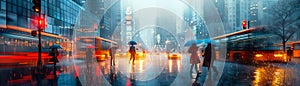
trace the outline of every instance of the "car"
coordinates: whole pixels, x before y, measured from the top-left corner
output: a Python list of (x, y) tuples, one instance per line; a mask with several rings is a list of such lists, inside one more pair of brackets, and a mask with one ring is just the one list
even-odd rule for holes
[(136, 51), (136, 55), (135, 56), (137, 59), (141, 58), (141, 59), (146, 57), (146, 53), (145, 50), (137, 49)]
[(171, 52), (169, 51), (166, 52), (167, 54), (168, 59), (180, 59), (181, 57), (181, 53), (175, 50), (171, 50)]

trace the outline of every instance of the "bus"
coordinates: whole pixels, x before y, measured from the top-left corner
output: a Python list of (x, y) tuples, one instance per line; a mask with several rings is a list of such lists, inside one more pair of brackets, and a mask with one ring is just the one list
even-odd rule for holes
[(106, 60), (110, 55), (109, 50), (110, 46), (117, 46), (118, 44), (117, 42), (107, 39), (100, 37), (97, 36), (93, 37), (83, 36), (85, 37), (80, 37), (76, 38), (76, 42), (77, 54), (76, 58), (85, 58), (86, 54), (86, 49), (87, 51), (88, 46), (93, 46), (95, 53), (94, 57), (95, 56), (97, 60)]
[[(300, 41), (296, 41), (292, 42), (286, 42), (286, 45), (290, 47), (287, 47), (287, 50), (291, 50), (292, 51), (291, 56), (292, 57), (300, 58)], [(278, 44), (276, 45), (282, 46), (282, 44)]]
[[(37, 57), (38, 55), (38, 37), (35, 37), (31, 36), (31, 29), (16, 26), (6, 25), (0, 25), (0, 55), (5, 55), (3, 56), (12, 55), (12, 56), (17, 55), (27, 57)], [(58, 43), (62, 45), (66, 44), (66, 38), (63, 37), (56, 34), (46, 33), (47, 32), (43, 32), (41, 33), (42, 37), (41, 39), (42, 47), (42, 57), (50, 57), (48, 56), (49, 48), (50, 46), (55, 43)], [(66, 49), (65, 45), (64, 47), (63, 45), (63, 49)]]
[(286, 62), (290, 61), (290, 57), (287, 56), (286, 52), (282, 51), (281, 46), (275, 46), (274, 43), (278, 41), (271, 40), (269, 39), (277, 36), (271, 34), (267, 34), (260, 31), (260, 28), (249, 28), (251, 29), (247, 29), (231, 33), (219, 36), (213, 38), (213, 40), (217, 40), (221, 42), (225, 42), (227, 45), (227, 60), (230, 61), (250, 62), (265, 61), (274, 62), (272, 61), (281, 62)]

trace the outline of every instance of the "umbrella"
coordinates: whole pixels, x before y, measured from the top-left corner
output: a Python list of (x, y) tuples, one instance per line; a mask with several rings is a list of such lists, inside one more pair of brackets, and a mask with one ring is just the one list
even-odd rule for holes
[(187, 41), (184, 45), (185, 46), (190, 46), (195, 43), (197, 44), (197, 41), (195, 40), (191, 40)]
[(137, 45), (137, 42), (133, 41), (128, 42), (129, 45)]
[(209, 39), (203, 39), (199, 40), (190, 40), (188, 41), (183, 45), (187, 47), (188, 46), (190, 46), (194, 43), (198, 44), (205, 43), (210, 43), (215, 45), (218, 43), (216, 41)]
[(218, 42), (214, 40), (208, 39), (203, 39), (201, 40), (197, 40), (198, 44), (200, 41), (200, 43), (204, 42), (205, 43), (210, 43), (214, 45), (218, 45)]
[(57, 44), (53, 44), (53, 45), (48, 48), (51, 49), (62, 49), (62, 47), (61, 46)]

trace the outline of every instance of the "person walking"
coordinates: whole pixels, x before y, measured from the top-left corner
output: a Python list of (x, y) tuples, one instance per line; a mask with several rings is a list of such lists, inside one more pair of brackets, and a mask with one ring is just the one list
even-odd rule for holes
[(195, 71), (198, 73), (202, 73), (198, 70), (197, 65), (199, 62), (200, 64), (200, 60), (198, 54), (198, 48), (196, 44), (197, 43), (193, 43), (192, 45), (188, 50), (189, 53), (191, 53), (190, 59), (191, 69), (190, 67), (190, 71), (192, 74), (192, 70), (195, 65)]
[(114, 54), (116, 53), (117, 47), (117, 46), (112, 45), (110, 49), (109, 50), (111, 58), (111, 66), (115, 65), (115, 58)]
[(129, 52), (131, 56), (130, 55), (129, 65), (131, 60), (132, 60), (132, 64), (134, 65), (135, 56), (136, 52), (136, 49), (134, 45), (130, 45)]
[(210, 67), (213, 68), (213, 69), (217, 74), (218, 72), (215, 66), (213, 66), (214, 60), (216, 59), (215, 55), (216, 57), (214, 46), (210, 43), (208, 43), (206, 49), (205, 47), (204, 58), (203, 65), (204, 67), (208, 67), (208, 70), (210, 70)]
[(54, 64), (55, 66), (57, 62), (59, 62), (57, 57), (59, 56), (59, 53), (57, 48), (51, 48), (51, 55), (53, 57), (49, 60), (55, 63)]

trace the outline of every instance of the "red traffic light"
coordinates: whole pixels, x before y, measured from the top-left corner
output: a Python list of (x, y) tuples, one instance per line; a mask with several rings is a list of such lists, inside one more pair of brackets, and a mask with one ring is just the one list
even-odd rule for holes
[(32, 0), (33, 5), (34, 4), (32, 8), (34, 12), (40, 13), (41, 11), (41, 0)]
[(40, 17), (39, 19), (38, 17), (38, 27), (41, 29), (43, 29), (47, 27), (47, 24), (46, 19)]
[(244, 19), (242, 23), (243, 29), (246, 29), (247, 27), (247, 21), (245, 20)]
[(31, 18), (32, 18), (31, 23), (32, 25), (37, 27), (39, 29), (45, 29), (47, 26), (47, 21), (46, 17), (42, 15), (43, 16), (38, 16), (32, 15)]

